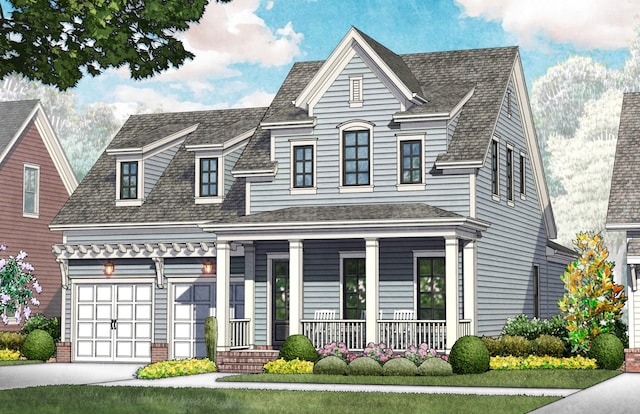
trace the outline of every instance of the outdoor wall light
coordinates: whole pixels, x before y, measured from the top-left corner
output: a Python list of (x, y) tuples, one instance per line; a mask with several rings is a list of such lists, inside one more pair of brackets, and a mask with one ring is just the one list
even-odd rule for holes
[(211, 261), (207, 259), (203, 264), (202, 267), (202, 273), (207, 275), (211, 275), (215, 273), (215, 269), (214, 265)]
[(112, 275), (115, 269), (115, 266), (113, 262), (109, 260), (105, 263), (103, 268), (104, 274), (105, 275), (108, 277)]

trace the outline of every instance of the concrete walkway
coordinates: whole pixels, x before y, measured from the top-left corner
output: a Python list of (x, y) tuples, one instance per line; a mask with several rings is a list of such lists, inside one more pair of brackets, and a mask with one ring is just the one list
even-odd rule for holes
[(560, 400), (535, 411), (535, 413), (605, 413), (610, 414), (640, 412), (640, 374), (623, 374), (585, 390), (487, 387), (400, 386), (390, 385), (310, 384), (284, 383), (246, 383), (216, 382), (217, 378), (230, 374), (215, 373), (151, 380), (135, 379), (135, 373), (141, 364), (113, 364), (77, 363), (67, 364), (59, 363), (10, 366), (0, 366), (0, 390), (62, 384), (84, 385), (155, 387), (241, 389), (318, 391), (415, 393), (434, 394), (518, 395), (565, 397)]

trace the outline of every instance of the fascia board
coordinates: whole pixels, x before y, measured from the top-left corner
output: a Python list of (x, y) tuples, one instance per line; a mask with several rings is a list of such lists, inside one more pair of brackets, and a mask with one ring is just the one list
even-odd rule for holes
[(150, 153), (155, 153), (156, 151), (172, 144), (179, 139), (183, 139), (188, 134), (193, 132), (198, 128), (199, 124), (195, 124), (189, 127), (172, 134), (159, 139), (142, 147), (136, 147), (113, 149), (107, 149), (106, 152), (110, 155), (128, 155), (145, 156)]
[(253, 128), (235, 136), (221, 144), (206, 144), (190, 145), (186, 145), (185, 148), (188, 151), (215, 150), (224, 150), (235, 146), (239, 143), (250, 138), (255, 132), (257, 128)]
[(95, 233), (105, 230), (112, 230), (116, 229), (123, 230), (143, 230), (148, 229), (167, 228), (199, 227), (209, 222), (206, 220), (200, 220), (202, 221), (184, 222), (164, 222), (142, 223), (128, 223), (124, 222), (102, 223), (73, 224), (55, 225), (49, 225), (49, 229), (53, 231), (87, 231)]

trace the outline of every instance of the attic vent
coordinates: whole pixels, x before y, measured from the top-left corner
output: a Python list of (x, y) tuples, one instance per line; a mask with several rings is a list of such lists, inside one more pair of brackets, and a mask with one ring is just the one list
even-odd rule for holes
[(349, 80), (350, 82), (350, 92), (349, 107), (362, 107), (363, 103), (363, 92), (362, 88), (363, 86), (362, 79), (362, 75), (355, 76), (350, 76)]

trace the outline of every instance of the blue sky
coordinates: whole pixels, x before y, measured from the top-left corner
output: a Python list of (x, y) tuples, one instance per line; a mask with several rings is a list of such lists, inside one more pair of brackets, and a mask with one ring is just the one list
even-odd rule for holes
[(635, 37), (635, 31), (640, 21), (640, 5), (631, 0), (334, 0), (235, 0), (229, 4), (210, 3), (201, 22), (181, 35), (188, 49), (195, 53), (196, 58), (177, 70), (171, 70), (149, 80), (130, 81), (127, 69), (111, 70), (99, 77), (83, 79), (75, 90), (81, 105), (103, 102), (116, 106), (121, 117), (141, 110), (179, 111), (267, 105), (279, 87), (293, 63), (297, 61), (326, 59), (351, 26), (357, 27), (396, 53), (408, 53), (519, 45), (528, 86), (551, 66), (573, 55), (587, 55), (611, 68), (620, 68), (628, 56), (628, 47)]

